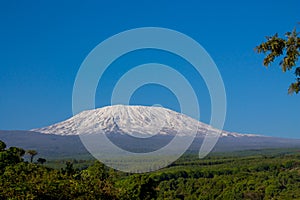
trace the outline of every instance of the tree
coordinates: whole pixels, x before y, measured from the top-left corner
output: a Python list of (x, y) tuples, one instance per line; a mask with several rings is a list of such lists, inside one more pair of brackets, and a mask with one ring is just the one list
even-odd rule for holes
[(294, 73), (296, 77), (296, 81), (292, 83), (289, 87), (288, 92), (290, 94), (296, 93), (296, 94), (300, 92), (300, 66), (297, 66), (298, 61), (300, 54), (300, 42), (299, 33), (297, 33), (296, 28), (291, 32), (287, 32), (283, 38), (279, 37), (277, 33), (273, 37), (268, 36), (266, 37), (267, 41), (262, 43), (255, 48), (256, 53), (263, 53), (266, 55), (263, 61), (263, 65), (267, 67), (277, 58), (280, 57), (281, 59), (279, 63), (284, 73), (291, 70), (294, 69)]
[(43, 165), (46, 161), (47, 160), (43, 158), (39, 158), (38, 157), (37, 162)]
[[(13, 165), (19, 163), (23, 161), (22, 157), (25, 153), (25, 151), (23, 149), (15, 147), (11, 147), (7, 149), (5, 149), (6, 144), (4, 142), (0, 142), (0, 146), (3, 146), (0, 148), (5, 148), (2, 150), (0, 150), (0, 171), (4, 168), (9, 165)], [(1, 194), (1, 190), (0, 192)]]
[(66, 164), (65, 173), (66, 171), (67, 175), (71, 175), (75, 173), (75, 169), (73, 167), (73, 163), (69, 161), (67, 161)]
[(36, 156), (38, 154), (37, 151), (33, 150), (27, 150), (27, 154), (31, 155), (30, 156), (30, 158), (31, 164), (33, 161), (34, 156)]
[(5, 150), (6, 146), (6, 144), (2, 141), (0, 139), (0, 152)]

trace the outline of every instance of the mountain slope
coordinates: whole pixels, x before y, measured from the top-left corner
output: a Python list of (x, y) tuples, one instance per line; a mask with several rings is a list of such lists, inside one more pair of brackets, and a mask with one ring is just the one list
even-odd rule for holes
[[(43, 157), (49, 159), (73, 158), (80, 159), (84, 156), (85, 157), (90, 154), (85, 148), (78, 135), (72, 135), (64, 136), (51, 134), (47, 134), (29, 131), (0, 131), (0, 139), (6, 143), (8, 147), (14, 146), (24, 148), (25, 150), (34, 149), (38, 151), (37, 157)], [(283, 138), (263, 137), (220, 137), (212, 152), (225, 152), (246, 150), (250, 150), (272, 148), (300, 148), (300, 140)], [(159, 148), (169, 142), (173, 138), (170, 136), (161, 136), (152, 139), (151, 145), (147, 144), (148, 142), (141, 138), (137, 138), (133, 141), (121, 135), (116, 134), (110, 139), (121, 148), (126, 149), (130, 151), (139, 153), (144, 152), (149, 152)], [(196, 137), (188, 152), (198, 153), (200, 147), (204, 138)]]
[[(93, 110), (84, 111), (74, 116), (67, 120), (47, 127), (35, 129), (28, 131), (0, 131), (0, 139), (7, 143), (8, 146), (17, 146), (26, 149), (36, 149), (40, 156), (60, 158), (63, 157), (77, 157), (81, 155), (89, 155), (81, 141), (80, 135), (88, 133), (102, 133), (107, 135), (111, 142), (123, 149), (132, 152), (140, 153), (151, 152), (159, 149), (170, 143), (176, 134), (183, 136), (190, 136), (192, 131), (197, 131), (197, 136), (188, 151), (198, 152), (205, 135), (216, 134), (219, 130), (200, 122), (185, 115), (160, 107), (132, 106), (124, 106), (119, 105), (115, 106), (110, 106)], [(250, 134), (241, 134), (222, 131), (222, 134), (213, 150), (218, 152), (244, 150), (251, 149), (278, 148), (300, 148), (300, 140), (269, 137)]]
[[(32, 131), (49, 134), (66, 135), (78, 135), (88, 133), (99, 133), (110, 134), (112, 133), (127, 134), (132, 136), (144, 138), (153, 136), (157, 134), (162, 135), (173, 135), (177, 134), (183, 136), (188, 136), (197, 131), (198, 136), (204, 136), (207, 134), (215, 134), (219, 132), (219, 130), (185, 115), (165, 108), (160, 107), (132, 106), (116, 105), (114, 106), (109, 106), (93, 110), (84, 111), (67, 120), (47, 127), (34, 129)], [(229, 136), (233, 137), (246, 136), (255, 136), (250, 134), (241, 134), (222, 131), (222, 136)]]

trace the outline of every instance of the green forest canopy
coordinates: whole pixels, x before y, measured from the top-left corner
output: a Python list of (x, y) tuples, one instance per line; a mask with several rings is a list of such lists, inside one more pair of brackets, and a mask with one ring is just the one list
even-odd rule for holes
[(201, 160), (197, 159), (197, 155), (187, 155), (182, 158), (168, 167), (154, 172), (142, 174), (130, 174), (124, 173), (108, 168), (101, 163), (97, 161), (87, 168), (75, 168), (72, 162), (65, 162), (65, 167), (58, 169), (50, 168), (40, 164), (25, 162), (22, 157), (25, 152), (23, 149), (15, 147), (6, 148), (4, 143), (0, 141), (0, 199), (104, 199), (180, 199), (300, 199), (300, 155), (299, 150), (292, 150), (287, 153), (282, 153), (282, 150), (274, 150), (272, 154), (259, 154), (248, 156), (233, 156), (234, 154), (225, 156), (219, 155), (212, 156)]

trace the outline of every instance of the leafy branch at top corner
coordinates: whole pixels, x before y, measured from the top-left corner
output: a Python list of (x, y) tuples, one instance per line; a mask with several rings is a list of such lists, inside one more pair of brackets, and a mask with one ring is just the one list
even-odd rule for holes
[(266, 37), (266, 41), (257, 46), (255, 49), (256, 52), (266, 54), (263, 61), (263, 65), (267, 67), (278, 57), (282, 57), (279, 64), (284, 72), (289, 71), (295, 68), (294, 73), (296, 77), (296, 81), (292, 83), (289, 87), (288, 92), (290, 94), (296, 93), (296, 94), (300, 92), (300, 66), (296, 66), (300, 55), (300, 41), (299, 34), (295, 27), (292, 32), (287, 32), (283, 37), (279, 37), (277, 33), (275, 35)]

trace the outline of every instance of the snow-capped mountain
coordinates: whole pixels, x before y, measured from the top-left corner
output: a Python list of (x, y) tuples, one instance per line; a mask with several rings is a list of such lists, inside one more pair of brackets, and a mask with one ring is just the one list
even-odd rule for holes
[[(175, 134), (183, 136), (193, 135), (192, 132), (197, 130), (197, 136), (189, 148), (189, 151), (198, 153), (204, 139), (204, 135), (217, 134), (219, 130), (185, 115), (161, 107), (129, 106), (116, 105), (97, 109), (84, 111), (67, 120), (47, 127), (35, 129), (28, 131), (0, 131), (0, 140), (5, 141), (8, 146), (17, 146), (26, 149), (37, 149), (40, 155), (54, 158), (67, 157), (75, 157), (90, 154), (82, 142), (82, 134), (91, 133), (100, 133), (107, 134), (109, 140), (122, 149), (137, 153), (145, 153), (155, 151), (165, 146), (171, 142)], [(234, 151), (273, 148), (300, 148), (300, 140), (295, 139), (279, 138), (250, 134), (242, 134), (222, 131), (221, 136), (218, 141), (213, 150), (214, 152)]]
[[(47, 127), (34, 129), (30, 130), (32, 131), (49, 134), (66, 135), (77, 135), (89, 133), (100, 133), (109, 134), (113, 133), (126, 134), (141, 138), (148, 137), (155, 135), (172, 135), (177, 134), (183, 136), (188, 136), (194, 133), (198, 133), (198, 136), (205, 136), (205, 134), (215, 134), (219, 133), (219, 130), (183, 114), (161, 107), (135, 106), (116, 105), (114, 106), (109, 106), (92, 110), (84, 111), (63, 122), (57, 123)], [(224, 131), (223, 130), (221, 136), (241, 137), (242, 136), (256, 136), (258, 135), (232, 133)]]

